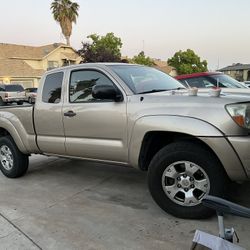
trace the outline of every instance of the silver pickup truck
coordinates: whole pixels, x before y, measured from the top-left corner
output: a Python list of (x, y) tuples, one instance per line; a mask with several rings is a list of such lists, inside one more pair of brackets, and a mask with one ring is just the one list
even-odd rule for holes
[(26, 173), (30, 154), (41, 154), (91, 160), (129, 166), (148, 172), (148, 186), (153, 198), (162, 209), (178, 217), (187, 218), (204, 218), (212, 214), (210, 210), (201, 204), (201, 200), (208, 194), (216, 196), (225, 196), (227, 191), (227, 184), (230, 180), (240, 182), (249, 180), (250, 176), (250, 98), (234, 95), (223, 95), (219, 97), (211, 97), (204, 93), (197, 96), (189, 96), (187, 90), (178, 81), (155, 69), (136, 65), (108, 63), (104, 64), (85, 64), (56, 69), (48, 72), (42, 77), (39, 88), (35, 105), (28, 105), (20, 107), (4, 107), (0, 109), (0, 167), (3, 174), (10, 178), (20, 177)]

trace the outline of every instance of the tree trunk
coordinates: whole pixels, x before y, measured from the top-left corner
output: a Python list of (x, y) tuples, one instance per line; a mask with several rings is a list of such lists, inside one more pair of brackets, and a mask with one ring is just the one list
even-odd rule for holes
[(65, 39), (66, 37), (66, 42), (69, 47), (70, 45), (70, 36), (66, 36)]

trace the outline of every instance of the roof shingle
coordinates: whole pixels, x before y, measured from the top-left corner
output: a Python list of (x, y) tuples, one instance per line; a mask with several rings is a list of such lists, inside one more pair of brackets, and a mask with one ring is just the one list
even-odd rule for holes
[(7, 76), (16, 77), (21, 77), (19, 76), (26, 77), (39, 77), (45, 72), (44, 70), (40, 70), (34, 69), (27, 64), (27, 63), (22, 60), (12, 59), (0, 59), (0, 76), (3, 77), (9, 77)]
[(0, 59), (2, 58), (6, 58), (11, 59), (9, 58), (29, 59), (36, 59), (40, 60), (57, 48), (65, 44), (60, 43), (56, 43), (48, 45), (38, 47), (22, 45), (10, 44), (0, 43)]
[(237, 64), (229, 66), (223, 68), (218, 70), (219, 71), (230, 71), (241, 70), (250, 69), (250, 64), (243, 64), (237, 63)]

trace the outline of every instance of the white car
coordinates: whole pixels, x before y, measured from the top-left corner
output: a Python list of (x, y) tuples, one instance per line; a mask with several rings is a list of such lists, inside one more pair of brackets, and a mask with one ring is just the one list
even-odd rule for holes
[(246, 81), (244, 82), (247, 87), (250, 88), (250, 81)]
[(14, 102), (18, 104), (18, 105), (22, 105), (25, 100), (25, 93), (24, 89), (22, 85), (14, 84), (0, 84), (0, 102), (1, 104), (14, 103)]
[(27, 100), (30, 104), (35, 102), (37, 95), (37, 88), (26, 88), (25, 91), (26, 102)]

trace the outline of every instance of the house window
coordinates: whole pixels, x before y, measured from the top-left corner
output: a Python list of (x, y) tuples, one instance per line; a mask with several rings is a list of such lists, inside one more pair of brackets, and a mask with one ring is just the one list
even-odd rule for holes
[(58, 61), (48, 61), (48, 70), (53, 69), (59, 67), (59, 65)]
[(75, 61), (64, 59), (63, 62), (63, 66), (67, 66), (75, 64)]

